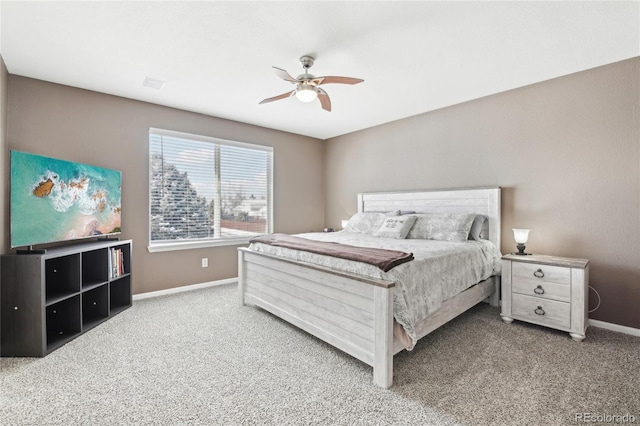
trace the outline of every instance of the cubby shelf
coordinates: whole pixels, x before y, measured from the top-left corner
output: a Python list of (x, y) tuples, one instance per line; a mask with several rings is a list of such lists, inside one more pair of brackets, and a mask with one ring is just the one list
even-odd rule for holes
[(42, 357), (94, 327), (130, 307), (132, 303), (131, 268), (132, 241), (104, 240), (49, 249), (43, 254), (19, 254), (3, 255), (1, 259), (1, 331), (0, 356)]

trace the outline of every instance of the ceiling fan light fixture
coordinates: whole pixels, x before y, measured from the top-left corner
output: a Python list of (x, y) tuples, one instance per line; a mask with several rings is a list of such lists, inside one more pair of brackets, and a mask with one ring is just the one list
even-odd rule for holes
[(295, 95), (297, 99), (301, 101), (306, 103), (311, 102), (316, 99), (318, 95), (316, 87), (310, 84), (304, 83), (299, 83), (297, 86)]

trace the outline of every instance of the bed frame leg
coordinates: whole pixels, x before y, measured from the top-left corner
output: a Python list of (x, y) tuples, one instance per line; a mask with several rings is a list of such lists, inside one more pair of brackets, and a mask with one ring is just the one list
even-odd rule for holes
[(376, 287), (374, 291), (375, 320), (374, 355), (373, 372), (373, 379), (375, 384), (381, 387), (386, 388), (391, 387), (393, 380), (393, 287), (388, 288)]
[(501, 281), (501, 277), (495, 275), (494, 280), (494, 284), (495, 286), (493, 294), (489, 297), (489, 302), (491, 306), (500, 306)]

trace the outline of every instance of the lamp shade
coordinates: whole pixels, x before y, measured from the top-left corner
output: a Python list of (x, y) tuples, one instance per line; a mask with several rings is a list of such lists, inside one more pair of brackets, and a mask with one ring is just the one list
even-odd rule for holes
[(515, 228), (513, 229), (514, 235), (514, 240), (519, 244), (524, 244), (527, 242), (529, 233), (531, 231), (528, 229), (523, 229)]
[(311, 102), (317, 98), (317, 90), (315, 86), (308, 84), (304, 83), (300, 83), (297, 87), (295, 95), (297, 99), (301, 101), (306, 103)]

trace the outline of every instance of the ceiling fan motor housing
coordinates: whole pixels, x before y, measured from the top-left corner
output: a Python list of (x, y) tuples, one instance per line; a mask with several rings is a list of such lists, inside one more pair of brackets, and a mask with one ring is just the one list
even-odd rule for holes
[(297, 80), (302, 82), (305, 81), (310, 83), (311, 81), (311, 80), (315, 79), (315, 76), (308, 73), (304, 73), (297, 76)]

